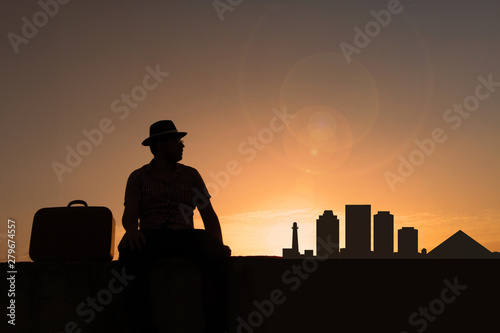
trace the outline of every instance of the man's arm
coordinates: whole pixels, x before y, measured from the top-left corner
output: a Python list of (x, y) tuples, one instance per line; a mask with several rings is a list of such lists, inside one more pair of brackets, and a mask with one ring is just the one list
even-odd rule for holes
[(145, 243), (145, 237), (138, 229), (139, 211), (140, 205), (140, 201), (130, 201), (126, 202), (122, 220), (123, 227), (125, 228), (126, 232), (121, 241), (119, 246), (123, 247), (127, 247), (134, 251), (137, 248), (139, 251)]
[[(209, 199), (207, 201), (203, 208), (202, 207), (198, 207), (201, 216), (206, 230), (209, 234), (213, 236), (217, 239), (223, 244), (222, 234), (220, 224), (217, 215), (214, 210)], [(224, 245), (224, 251), (227, 256), (231, 256), (231, 249), (227, 246)]]
[(203, 221), (204, 225), (206, 231), (217, 239), (223, 244), (223, 240), (222, 235), (220, 224), (217, 216), (209, 199), (207, 201), (203, 208), (202, 207), (198, 207), (201, 216)]

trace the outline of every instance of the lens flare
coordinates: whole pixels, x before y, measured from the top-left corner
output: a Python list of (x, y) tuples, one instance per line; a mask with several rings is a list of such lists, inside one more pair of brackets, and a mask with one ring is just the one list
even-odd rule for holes
[[(426, 39), (409, 17), (404, 17), (401, 34), (408, 35), (407, 48), (380, 34), (374, 44), (374, 52), (369, 58), (365, 52), (348, 63), (341, 51), (332, 51), (331, 44), (320, 53), (305, 40), (298, 39), (290, 40), (291, 30), (283, 30), (277, 23), (285, 11), (290, 15), (304, 15), (285, 6), (269, 6), (255, 21), (242, 47), (238, 70), (238, 96), (241, 114), (251, 132), (259, 131), (273, 108), (285, 109), (294, 114), (310, 105), (322, 105), (330, 107), (340, 113), (349, 124), (353, 139), (351, 144), (357, 145), (357, 157), (349, 161), (351, 166), (336, 171), (345, 174), (366, 174), (382, 168), (397, 159), (398, 155), (408, 150), (413, 144), (414, 139), (420, 135), (429, 113), (434, 87), (434, 71)], [(302, 139), (294, 144), (303, 143), (296, 148), (311, 158), (320, 159), (326, 149), (321, 143), (328, 142), (328, 147), (334, 147), (332, 130), (316, 124), (308, 126), (305, 133), (296, 132), (294, 139), (300, 135)], [(339, 25), (311, 12), (308, 21), (301, 21), (293, 28), (297, 31), (314, 27), (320, 31), (326, 29), (332, 32), (332, 40), (341, 40), (342, 36), (335, 34)], [(282, 162), (288, 159), (283, 152), (272, 145), (266, 148), (266, 152)], [(399, 72), (398, 66), (416, 68), (411, 77), (398, 77), (399, 83), (393, 83)], [(386, 137), (387, 129), (393, 133), (402, 132), (397, 139), (387, 142), (380, 138)], [(398, 53), (399, 58), (390, 63), (381, 60), (380, 56)], [(262, 59), (267, 59), (272, 52), (272, 59), (282, 59), (281, 63), (271, 67)], [(382, 53), (376, 50), (376, 44), (390, 47)], [(305, 46), (299, 50), (287, 46), (301, 44)], [(404, 119), (405, 128), (398, 126), (399, 119)], [(381, 106), (380, 93), (385, 97)], [(274, 32), (271, 37), (269, 30)]]
[(333, 171), (342, 166), (349, 156), (353, 143), (353, 137), (350, 125), (346, 118), (339, 112), (332, 108), (322, 105), (311, 105), (298, 111), (294, 119), (290, 121), (283, 136), (284, 149), (287, 159), (297, 168), (307, 173), (314, 174), (325, 174)]
[[(280, 104), (293, 112), (310, 105), (322, 105), (329, 106), (342, 113), (343, 117), (348, 120), (351, 125), (353, 136), (353, 143), (357, 143), (365, 137), (371, 130), (378, 114), (379, 98), (376, 84), (370, 72), (358, 61), (354, 61), (348, 66), (343, 55), (335, 52), (325, 52), (311, 55), (300, 61), (289, 71), (282, 84), (280, 95)], [(332, 136), (331, 129), (322, 126), (321, 122), (316, 122), (312, 118), (310, 132), (314, 132), (313, 136), (325, 137)], [(332, 126), (336, 118), (323, 118)], [(314, 117), (325, 117), (320, 114)]]

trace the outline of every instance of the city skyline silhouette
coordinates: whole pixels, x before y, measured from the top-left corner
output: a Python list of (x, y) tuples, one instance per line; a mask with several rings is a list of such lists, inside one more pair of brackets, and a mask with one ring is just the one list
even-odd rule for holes
[[(418, 230), (411, 226), (404, 226), (397, 230), (398, 252), (394, 251), (394, 215), (387, 211), (378, 211), (373, 217), (372, 224), (371, 205), (357, 205), (345, 204), (346, 213), (345, 230), (345, 248), (340, 248), (340, 238), (339, 234), (340, 222), (332, 210), (325, 210), (316, 221), (316, 254), (314, 255), (312, 250), (306, 250), (301, 254), (299, 248), (298, 222), (293, 222), (292, 229), (292, 248), (283, 248), (282, 257), (286, 259), (308, 258), (317, 257), (327, 259), (384, 259), (397, 258), (401, 259), (434, 258), (438, 259), (461, 258), (500, 258), (500, 253), (490, 251), (461, 230), (458, 231), (428, 252), (427, 248), (418, 249)], [(335, 244), (326, 250), (323, 245), (325, 241)]]

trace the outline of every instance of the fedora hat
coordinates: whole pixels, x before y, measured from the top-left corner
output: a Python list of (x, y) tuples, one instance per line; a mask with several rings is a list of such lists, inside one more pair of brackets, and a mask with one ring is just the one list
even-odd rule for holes
[(184, 132), (179, 132), (176, 128), (174, 124), (171, 120), (163, 120), (156, 122), (150, 126), (150, 136), (143, 141), (142, 144), (144, 146), (149, 146), (156, 139), (160, 137), (169, 136), (175, 136), (180, 138), (185, 136), (188, 133)]

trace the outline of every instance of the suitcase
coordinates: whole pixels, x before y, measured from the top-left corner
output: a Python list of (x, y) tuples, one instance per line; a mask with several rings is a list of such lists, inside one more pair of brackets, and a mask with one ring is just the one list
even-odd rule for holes
[[(105, 207), (89, 207), (84, 200), (74, 200), (69, 203), (67, 207), (60, 207), (42, 208), (35, 213), (32, 229), (29, 252), (30, 257), (34, 262), (47, 261), (111, 261), (113, 257), (115, 222), (110, 210)], [(84, 206), (72, 206), (76, 204), (81, 204)]]

